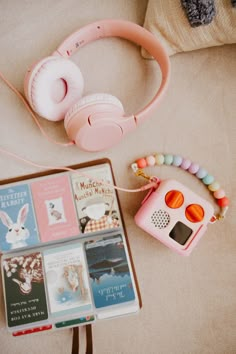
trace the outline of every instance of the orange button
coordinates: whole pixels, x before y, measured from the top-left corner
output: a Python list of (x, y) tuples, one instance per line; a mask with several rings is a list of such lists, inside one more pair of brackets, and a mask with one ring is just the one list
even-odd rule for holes
[(187, 219), (191, 222), (196, 223), (202, 221), (204, 217), (204, 210), (200, 205), (196, 204), (190, 204), (186, 209), (185, 214)]
[(165, 197), (165, 201), (168, 207), (171, 208), (176, 209), (182, 206), (182, 205), (184, 201), (184, 197), (182, 193), (180, 191), (176, 190), (172, 190), (168, 192)]

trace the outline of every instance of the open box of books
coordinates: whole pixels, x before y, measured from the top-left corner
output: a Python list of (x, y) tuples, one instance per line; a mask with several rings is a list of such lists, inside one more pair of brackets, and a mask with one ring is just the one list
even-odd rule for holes
[(83, 325), (102, 319), (137, 313), (141, 306), (141, 302), (127, 238), (117, 194), (114, 188), (114, 178), (110, 160), (102, 159), (90, 163), (72, 166), (74, 171), (59, 172), (55, 170), (0, 182), (0, 229), (1, 269), (7, 328), (15, 336), (47, 330)]

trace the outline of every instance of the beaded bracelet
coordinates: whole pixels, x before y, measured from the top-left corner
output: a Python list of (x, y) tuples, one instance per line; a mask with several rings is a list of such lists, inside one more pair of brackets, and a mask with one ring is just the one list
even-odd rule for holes
[(208, 174), (207, 170), (206, 170), (190, 160), (182, 157), (178, 155), (167, 154), (155, 153), (157, 154), (150, 155), (146, 157), (140, 158), (134, 162), (131, 166), (133, 170), (137, 176), (142, 176), (150, 180), (152, 180), (153, 177), (147, 175), (141, 170), (144, 168), (150, 166), (171, 165), (177, 167), (179, 167), (193, 175), (194, 175), (206, 185), (208, 189), (213, 195), (220, 209), (219, 215), (216, 216), (216, 219), (219, 220), (224, 218), (228, 209), (229, 204), (229, 200), (226, 196), (225, 191), (221, 188), (219, 183), (215, 179), (212, 175)]

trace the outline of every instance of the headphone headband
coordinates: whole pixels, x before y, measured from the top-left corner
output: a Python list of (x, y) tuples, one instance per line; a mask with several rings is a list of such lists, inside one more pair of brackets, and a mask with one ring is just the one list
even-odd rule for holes
[(146, 49), (149, 53), (159, 64), (162, 74), (162, 80), (159, 89), (149, 104), (148, 104), (141, 110), (134, 115), (137, 125), (145, 120), (156, 108), (159, 104), (168, 86), (170, 75), (170, 62), (167, 54), (162, 46), (152, 33), (137, 24), (122, 20), (108, 20), (99, 21), (86, 25), (66, 38), (53, 54), (54, 55), (58, 55), (67, 58), (74, 54), (80, 48), (89, 43), (102, 38), (113, 37), (118, 37), (126, 39), (139, 45)]

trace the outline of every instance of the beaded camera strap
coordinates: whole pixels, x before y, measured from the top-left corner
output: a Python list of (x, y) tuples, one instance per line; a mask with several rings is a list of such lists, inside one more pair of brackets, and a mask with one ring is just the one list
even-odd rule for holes
[(190, 160), (177, 155), (157, 153), (152, 155), (138, 159), (131, 165), (132, 169), (137, 176), (141, 176), (149, 180), (149, 181), (153, 181), (156, 177), (150, 176), (144, 173), (143, 168), (150, 166), (157, 166), (166, 165), (178, 167), (183, 169), (191, 174), (196, 176), (208, 189), (212, 194), (220, 208), (219, 214), (215, 216), (215, 220), (220, 220), (224, 218), (228, 209), (229, 204), (229, 200), (226, 196), (225, 192), (220, 186), (220, 185), (211, 174), (209, 174), (206, 170)]

